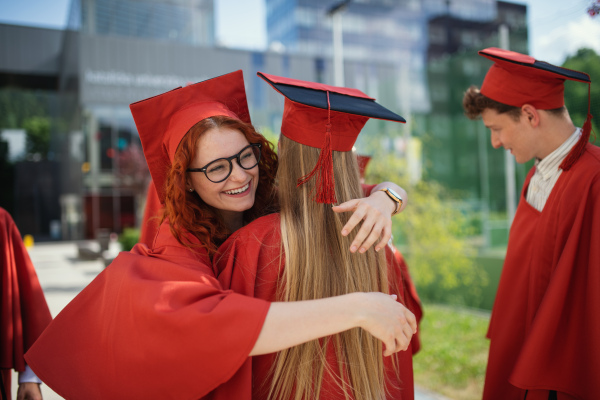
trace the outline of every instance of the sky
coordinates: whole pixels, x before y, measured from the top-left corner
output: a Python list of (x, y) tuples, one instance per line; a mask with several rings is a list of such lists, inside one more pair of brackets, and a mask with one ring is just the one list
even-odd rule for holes
[[(600, 15), (592, 19), (586, 12), (586, 8), (595, 0), (512, 0), (516, 3), (528, 5), (529, 44), (531, 55), (537, 59), (560, 65), (568, 55), (573, 55), (580, 47), (590, 47), (600, 54)], [(249, 49), (266, 49), (265, 7), (264, 0), (215, 0), (216, 18), (216, 39), (220, 44), (230, 47)], [(0, 0), (0, 22), (23, 25), (61, 28), (65, 28), (70, 0)]]

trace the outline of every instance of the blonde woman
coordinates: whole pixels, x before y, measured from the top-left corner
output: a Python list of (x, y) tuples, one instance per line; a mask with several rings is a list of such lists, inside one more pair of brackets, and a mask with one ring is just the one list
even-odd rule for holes
[[(357, 136), (369, 117), (404, 122), (402, 118), (379, 105), (358, 90), (340, 88), (258, 73), (286, 98), (281, 130), (279, 166), (277, 177), (281, 212), (260, 218), (233, 234), (221, 247), (214, 260), (222, 285), (240, 293), (271, 301), (316, 301), (325, 297), (372, 292), (390, 293), (402, 302), (400, 267), (389, 248), (379, 252), (372, 249), (360, 254), (346, 252), (353, 238), (340, 233), (348, 217), (333, 212), (331, 204), (347, 201), (361, 194), (356, 157), (351, 150)], [(352, 329), (275, 353), (253, 358), (253, 399), (414, 399), (411, 351), (396, 351), (409, 349), (411, 338), (417, 328), (414, 315), (406, 307), (399, 318), (402, 324), (396, 329), (365, 332), (361, 327)], [(396, 193), (384, 187), (385, 192), (400, 205), (402, 201)], [(277, 336), (271, 339), (274, 353), (279, 350)]]

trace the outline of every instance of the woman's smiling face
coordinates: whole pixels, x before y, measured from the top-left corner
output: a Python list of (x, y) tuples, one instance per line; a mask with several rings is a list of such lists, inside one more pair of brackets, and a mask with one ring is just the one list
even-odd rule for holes
[[(188, 172), (187, 186), (193, 189), (205, 203), (217, 209), (225, 219), (232, 214), (241, 213), (251, 208), (254, 204), (259, 175), (258, 165), (250, 169), (244, 169), (239, 165), (237, 159), (231, 160), (232, 168), (231, 174), (223, 181), (216, 183), (209, 180), (203, 172)], [(213, 128), (207, 131), (198, 139), (196, 156), (190, 164), (189, 168), (201, 168), (219, 158), (227, 158), (237, 154), (244, 148), (250, 144), (244, 135), (238, 129), (223, 128)]]

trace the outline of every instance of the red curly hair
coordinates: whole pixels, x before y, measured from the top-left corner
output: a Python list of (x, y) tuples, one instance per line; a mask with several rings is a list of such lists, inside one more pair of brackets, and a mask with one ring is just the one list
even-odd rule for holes
[[(164, 213), (161, 222), (168, 217), (171, 233), (183, 245), (190, 248), (195, 248), (199, 247), (207, 249), (210, 257), (215, 253), (219, 245), (231, 234), (214, 207), (208, 205), (199, 197), (197, 193), (186, 190), (186, 171), (197, 154), (197, 144), (200, 137), (210, 129), (228, 128), (240, 131), (250, 143), (261, 143), (261, 156), (259, 164), (259, 180), (253, 207), (243, 213), (245, 222), (249, 222), (261, 216), (278, 211), (277, 197), (274, 188), (274, 183), (278, 165), (278, 160), (272, 144), (263, 136), (256, 131), (252, 125), (227, 116), (213, 116), (196, 123), (187, 133), (180, 142), (166, 180)], [(187, 237), (190, 233), (199, 240), (200, 244), (195, 244)]]

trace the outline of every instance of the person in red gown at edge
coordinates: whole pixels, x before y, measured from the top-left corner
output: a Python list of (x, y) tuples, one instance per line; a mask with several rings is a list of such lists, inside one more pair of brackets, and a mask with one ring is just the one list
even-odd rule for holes
[[(391, 293), (403, 303), (401, 271), (389, 246), (378, 252), (373, 249), (361, 254), (345, 252), (352, 239), (339, 233), (349, 217), (332, 212), (331, 204), (347, 201), (357, 196), (361, 192), (357, 160), (351, 149), (360, 131), (369, 118), (406, 122), (403, 118), (380, 105), (359, 90), (332, 86), (276, 76), (258, 72), (260, 76), (285, 97), (279, 146), (278, 191), (281, 211), (258, 219), (232, 234), (219, 249), (213, 260), (221, 283), (237, 292), (270, 301), (315, 301), (324, 297), (371, 292)], [(400, 332), (389, 329), (380, 339), (359, 329), (353, 329), (271, 354), (253, 357), (253, 399), (350, 399), (361, 400), (414, 398), (411, 339), (417, 328), (415, 316), (407, 309)], [(394, 353), (399, 348), (404, 351)]]
[(480, 90), (473, 86), (464, 94), (463, 103), (467, 116), (474, 119), (480, 116), (491, 132), (491, 142), (494, 147), (510, 150), (519, 164), (535, 158), (535, 165), (529, 172), (524, 183), (517, 211), (511, 226), (507, 251), (489, 326), (490, 349), (483, 396), (485, 400), (600, 399), (600, 148), (590, 144), (591, 120), (588, 94), (588, 116), (581, 130), (575, 127), (564, 104), (564, 83), (566, 79), (588, 84), (588, 92), (592, 81), (587, 74), (555, 66), (520, 53), (494, 48), (480, 50), (480, 55), (493, 61)]
[(0, 366), (0, 395), (2, 399), (11, 399), (11, 369), (19, 370), (19, 383), (17, 394), (17, 400), (35, 400), (42, 399), (40, 387), (40, 381), (25, 362), (24, 354), (35, 341), (51, 321), (52, 317), (32, 263), (15, 222), (6, 210), (0, 207), (0, 244), (2, 248), (0, 255), (1, 286), (0, 291), (1, 295)]
[[(272, 191), (277, 160), (271, 145), (250, 124), (242, 71), (232, 73), (172, 91), (132, 104), (131, 108), (158, 197), (164, 206), (163, 220), (150, 245), (138, 244), (129, 252), (123, 252), (65, 307), (26, 354), (25, 359), (42, 380), (65, 399), (251, 399), (251, 368), (249, 356), (281, 349), (344, 330), (360, 326), (375, 334), (400, 325), (406, 309), (386, 293), (369, 293), (323, 299), (316, 302), (272, 303), (224, 290), (214, 275), (210, 259), (219, 243), (245, 223), (276, 208), (277, 203)], [(356, 208), (353, 218), (364, 219), (357, 236), (363, 231), (357, 247), (370, 246), (388, 225), (394, 204), (383, 194), (373, 193), (369, 198), (353, 200), (351, 209)], [(189, 168), (204, 167), (206, 172), (187, 172)], [(338, 211), (349, 211), (343, 205)], [(279, 343), (273, 348), (273, 338)]]
[[(404, 296), (405, 304), (415, 316), (418, 327), (423, 317), (423, 312), (420, 299), (416, 287), (411, 279), (409, 268), (402, 254), (393, 244), (393, 236), (389, 243), (394, 253), (397, 262), (400, 266), (402, 277), (402, 291)], [(371, 160), (370, 156), (356, 153), (360, 180), (361, 185), (364, 185), (365, 181), (366, 170)], [(420, 345), (419, 332), (416, 332), (411, 339), (411, 347), (414, 356), (420, 349)]]
[(155, 238), (161, 223), (162, 210), (161, 209), (161, 203), (154, 185), (154, 181), (150, 180), (146, 192), (146, 199), (144, 207), (144, 212), (141, 225), (139, 241), (137, 242), (145, 244), (151, 247)]

